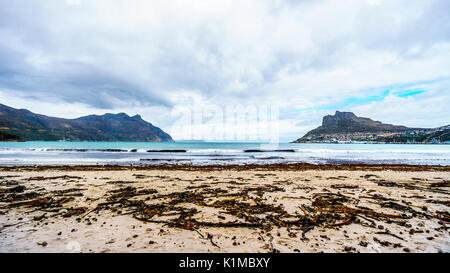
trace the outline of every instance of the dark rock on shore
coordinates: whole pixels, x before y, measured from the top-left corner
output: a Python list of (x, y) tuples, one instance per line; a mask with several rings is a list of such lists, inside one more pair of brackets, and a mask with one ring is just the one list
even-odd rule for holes
[(24, 142), (24, 140), (20, 137), (15, 135), (0, 131), (0, 141), (5, 142)]

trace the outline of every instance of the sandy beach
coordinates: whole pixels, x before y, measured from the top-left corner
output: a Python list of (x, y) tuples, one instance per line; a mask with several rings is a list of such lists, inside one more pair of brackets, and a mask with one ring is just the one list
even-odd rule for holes
[(244, 166), (209, 166), (203, 167), (181, 166), (127, 167), (78, 166), (74, 167), (0, 167), (0, 252), (205, 252), (263, 253), (274, 252), (450, 252), (450, 237), (448, 229), (450, 222), (450, 167), (430, 166), (357, 166), (311, 165)]

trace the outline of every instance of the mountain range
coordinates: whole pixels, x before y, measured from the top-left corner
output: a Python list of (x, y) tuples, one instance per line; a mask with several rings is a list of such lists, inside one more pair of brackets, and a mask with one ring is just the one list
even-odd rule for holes
[(335, 115), (328, 115), (323, 117), (322, 125), (315, 129), (308, 132), (304, 137), (320, 134), (344, 133), (363, 132), (379, 132), (383, 131), (387, 132), (398, 131), (406, 131), (412, 129), (405, 126), (386, 124), (379, 121), (375, 121), (369, 118), (361, 117), (356, 116), (353, 112), (344, 112), (336, 111)]
[(93, 115), (86, 116), (74, 119), (68, 119), (53, 117), (37, 114), (25, 109), (17, 109), (1, 104), (0, 105), (0, 130), (6, 138), (12, 139), (11, 135), (26, 141), (57, 141), (61, 140), (72, 141), (120, 141), (143, 142), (173, 142), (172, 137), (161, 129), (142, 119), (140, 115), (130, 116), (124, 113), (115, 114)]
[(449, 140), (449, 126), (445, 126), (437, 128), (411, 128), (399, 125), (386, 124), (379, 121), (375, 121), (369, 118), (359, 117), (351, 112), (344, 112), (336, 111), (334, 115), (323, 116), (322, 125), (310, 131), (301, 138), (293, 142), (327, 142), (361, 140), (367, 141), (395, 143), (427, 143), (433, 140), (440, 142)]
[[(57, 118), (34, 113), (25, 109), (16, 109), (0, 103), (0, 141), (119, 141), (142, 142), (173, 142), (172, 137), (161, 129), (142, 119), (140, 115), (130, 116), (124, 113), (113, 114), (109, 113), (102, 115), (91, 115), (73, 119)], [(406, 126), (387, 124), (364, 117), (358, 117), (354, 113), (337, 111), (334, 115), (323, 116), (322, 125), (312, 130), (293, 142), (316, 142), (357, 141), (393, 143), (442, 143), (450, 140), (450, 125), (432, 129), (426, 128), (410, 128)]]

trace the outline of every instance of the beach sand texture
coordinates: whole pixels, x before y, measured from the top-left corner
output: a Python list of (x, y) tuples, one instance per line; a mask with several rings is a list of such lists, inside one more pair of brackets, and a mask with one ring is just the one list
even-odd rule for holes
[(356, 169), (334, 168), (292, 170), (266, 167), (241, 169), (237, 168), (148, 168), (50, 168), (17, 167), (0, 169), (0, 252), (235, 252), (263, 253), (268, 252), (450, 252), (449, 220), (449, 204), (450, 173), (447, 168), (421, 170), (410, 168), (380, 170), (362, 167)]

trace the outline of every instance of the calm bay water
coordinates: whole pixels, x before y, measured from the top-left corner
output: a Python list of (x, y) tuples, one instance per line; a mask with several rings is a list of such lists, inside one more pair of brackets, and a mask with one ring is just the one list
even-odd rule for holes
[(242, 164), (255, 163), (259, 164), (304, 162), (317, 164), (322, 163), (330, 163), (405, 164), (450, 165), (450, 145), (362, 144), (311, 144), (281, 143), (276, 146), (262, 143), (212, 142), (185, 142), (163, 143), (127, 142), (28, 142), (18, 143), (0, 142), (0, 165), (4, 166), (25, 165), (65, 165), (116, 164), (126, 165), (133, 164), (191, 164), (195, 165), (216, 164)]

